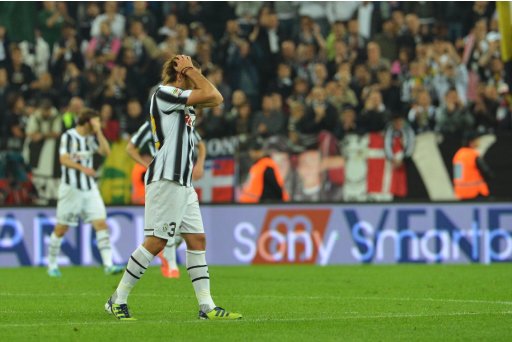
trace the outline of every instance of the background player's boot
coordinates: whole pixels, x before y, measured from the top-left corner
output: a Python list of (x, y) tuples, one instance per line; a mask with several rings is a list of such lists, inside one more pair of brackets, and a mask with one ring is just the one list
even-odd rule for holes
[(207, 313), (203, 312), (204, 311), (199, 311), (199, 319), (220, 320), (235, 320), (242, 319), (242, 315), (240, 313), (228, 312), (224, 309), (219, 307), (215, 307), (214, 309)]
[(124, 271), (124, 266), (116, 265), (112, 265), (114, 266), (105, 267), (104, 269), (104, 273), (107, 275), (113, 275), (118, 274)]
[(47, 270), (47, 274), (51, 277), (58, 278), (60, 278), (62, 275), (59, 269), (60, 268), (51, 268)]

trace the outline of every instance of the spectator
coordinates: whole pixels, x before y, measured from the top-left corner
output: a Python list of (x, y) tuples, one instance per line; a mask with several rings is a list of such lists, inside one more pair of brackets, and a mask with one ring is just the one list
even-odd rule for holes
[(92, 23), (91, 30), (91, 37), (98, 37), (101, 33), (101, 22), (107, 21), (110, 25), (111, 31), (113, 35), (118, 38), (123, 38), (125, 31), (125, 17), (118, 13), (118, 4), (114, 1), (108, 1), (104, 3), (104, 13), (97, 16)]
[(307, 95), (308, 95), (310, 89), (309, 84), (306, 79), (300, 77), (296, 77), (294, 81), (292, 94), (290, 95), (289, 100), (299, 102), (303, 104), (305, 104)]
[(121, 133), (123, 137), (129, 137), (134, 134), (143, 123), (144, 123), (145, 119), (142, 113), (142, 107), (138, 99), (134, 98), (130, 98), (127, 103), (126, 108), (126, 115), (121, 116), (120, 125), (121, 129)]
[(70, 62), (71, 63), (67, 63), (65, 72), (62, 78), (62, 89), (61, 87), (62, 102), (69, 101), (73, 96), (77, 96), (83, 98), (87, 97), (87, 92), (88, 86), (87, 81), (84, 76), (79, 69), (75, 64)]
[(327, 101), (327, 93), (325, 88), (316, 86), (312, 89), (308, 97), (308, 104), (305, 115), (301, 121), (297, 125), (298, 130), (302, 133), (311, 134), (317, 134), (324, 130), (334, 133), (338, 128), (338, 116), (335, 107)]
[[(259, 14), (258, 23), (249, 37), (249, 41), (253, 42), (253, 47), (261, 52), (261, 58), (267, 62), (259, 64), (261, 82), (262, 85), (268, 85), (273, 78), (275, 78), (275, 73), (279, 59), (280, 42), (285, 38), (279, 28), (279, 21), (276, 13), (270, 10), (265, 11), (266, 7), (263, 7)], [(269, 89), (260, 89), (264, 91)]]
[(377, 81), (377, 74), (378, 70), (385, 69), (390, 69), (390, 64), (389, 60), (381, 57), (380, 48), (378, 44), (374, 42), (369, 42), (367, 46), (367, 60), (366, 65), (371, 74), (372, 82)]
[(235, 119), (234, 124), (234, 133), (239, 136), (247, 136), (251, 133), (252, 121), (253, 116), (251, 106), (249, 102), (244, 102), (239, 106), (238, 113)]
[(67, 109), (62, 116), (63, 126), (63, 130), (67, 130), (73, 127), (75, 127), (76, 123), (76, 119), (78, 115), (84, 107), (84, 101), (79, 97), (73, 97), (69, 102)]
[(229, 71), (228, 79), (230, 80), (229, 83), (233, 88), (242, 90), (245, 93), (249, 100), (252, 108), (259, 107), (258, 102), (260, 87), (260, 78), (257, 66), (258, 62), (261, 63), (260, 56), (257, 50), (252, 47), (248, 41), (241, 41), (228, 57), (227, 55), (226, 66)]
[(133, 12), (128, 18), (128, 24), (135, 20), (142, 22), (145, 31), (152, 37), (156, 37), (156, 19), (152, 12), (147, 10), (147, 1), (133, 1)]
[(252, 123), (252, 128), (251, 130), (253, 135), (256, 135), (268, 137), (268, 136), (284, 134), (286, 126), (285, 117), (282, 111), (282, 109), (277, 106), (271, 94), (263, 95), (261, 110), (255, 114)]
[(416, 134), (434, 130), (436, 125), (436, 109), (431, 103), (431, 96), (427, 90), (423, 89), (418, 94), (408, 114), (408, 120)]
[(348, 47), (352, 51), (356, 54), (359, 60), (364, 60), (365, 51), (366, 43), (367, 39), (362, 36), (359, 31), (359, 23), (357, 18), (353, 18), (348, 21), (347, 28), (347, 35), (345, 39)]
[(398, 49), (397, 38), (395, 22), (390, 18), (383, 22), (382, 27), (382, 32), (376, 35), (374, 40), (379, 46), (382, 53), (382, 57), (390, 61), (396, 60), (398, 56)]
[(105, 136), (110, 143), (114, 142), (120, 139), (120, 125), (119, 120), (115, 119), (112, 106), (108, 103), (104, 103), (101, 107), (100, 112), (101, 126)]
[(23, 63), (22, 53), (20, 48), (14, 45), (11, 47), (10, 56), (11, 64), (7, 67), (9, 78), (9, 82), (15, 89), (23, 92), (27, 92), (33, 87), (33, 83), (35, 80), (35, 76), (30, 67)]
[(156, 43), (152, 38), (148, 36), (144, 30), (143, 24), (139, 21), (133, 20), (130, 25), (130, 35), (126, 36), (123, 41), (123, 49), (129, 49), (135, 52), (136, 59), (137, 63), (142, 69), (147, 70), (152, 62), (154, 60), (158, 58), (160, 52)]
[[(400, 47), (404, 47), (408, 49), (413, 52), (415, 51), (416, 45), (423, 42), (423, 39), (420, 32), (421, 24), (417, 15), (413, 13), (410, 13), (405, 16), (406, 31), (398, 38), (398, 44)], [(412, 58), (415, 58), (414, 54)]]
[(106, 73), (106, 69), (111, 70), (114, 66), (121, 47), (121, 40), (113, 35), (112, 36), (111, 27), (107, 20), (100, 23), (100, 34), (93, 37), (90, 41), (85, 54), (87, 63), (89, 67), (94, 69), (101, 74), (102, 73)]
[(53, 161), (56, 156), (54, 155), (57, 148), (57, 140), (60, 136), (63, 127), (61, 119), (58, 111), (49, 99), (42, 99), (37, 109), (29, 118), (25, 130), (28, 143), (28, 163), (33, 169), (34, 177), (52, 177), (54, 174)]
[[(327, 36), (329, 28), (329, 22), (327, 18), (326, 2), (311, 1), (300, 1), (298, 11), (299, 16), (303, 17), (307, 17), (315, 23), (314, 27), (315, 35), (318, 34), (323, 37)], [(316, 36), (315, 39), (319, 39)]]
[(358, 19), (359, 29), (360, 34), (363, 38), (368, 39), (376, 33), (377, 28), (381, 28), (381, 22), (380, 11), (375, 6), (372, 2), (362, 2), (362, 4), (357, 8), (356, 13)]
[(89, 41), (91, 38), (92, 24), (93, 26), (94, 21), (100, 14), (100, 8), (97, 2), (88, 2), (84, 4), (79, 4), (78, 18), (79, 32), (79, 36), (85, 41)]
[[(7, 100), (9, 97), (9, 95), (15, 91), (10, 85), (8, 80), (7, 69), (0, 67), (0, 108), (7, 108), (8, 106)], [(0, 110), (0, 120), (3, 124), (0, 127), (0, 151), (5, 147), (7, 131), (7, 125), (6, 125), (8, 117), (7, 115), (7, 111), (3, 110)]]
[(6, 27), (0, 24), (0, 67), (4, 67), (9, 64), (9, 40), (7, 37), (7, 32)]
[(74, 26), (70, 23), (64, 23), (60, 40), (55, 44), (51, 60), (51, 66), (50, 70), (56, 81), (56, 84), (62, 85), (63, 81), (63, 78), (69, 63), (73, 63), (78, 69), (82, 69), (84, 65), (83, 56), (81, 52), (76, 30)]
[(207, 78), (219, 91), (223, 97), (224, 100), (223, 105), (226, 109), (231, 107), (231, 102), (232, 90), (230, 86), (224, 81), (223, 71), (219, 66), (214, 66), (207, 71)]
[(451, 134), (455, 133), (462, 134), (465, 130), (469, 130), (473, 126), (474, 120), (471, 115), (458, 96), (457, 91), (452, 88), (447, 91), (444, 99), (444, 103), (439, 107), (436, 113), (436, 130), (445, 134)]
[(330, 1), (326, 3), (326, 13), (328, 20), (331, 25), (337, 22), (346, 22), (351, 19), (359, 6), (361, 2), (357, 1), (346, 1), (340, 2), (334, 1)]
[(359, 134), (360, 132), (357, 121), (357, 115), (354, 107), (348, 105), (343, 107), (341, 111), (339, 116), (340, 124), (337, 131), (335, 133), (336, 136), (340, 141), (344, 139), (347, 135), (352, 134)]
[(40, 102), (43, 99), (49, 99), (53, 106), (60, 107), (61, 103), (61, 95), (53, 86), (53, 79), (50, 73), (47, 72), (42, 74), (39, 78), (33, 85), (32, 97)]
[(158, 29), (158, 41), (162, 41), (167, 39), (170, 35), (176, 37), (178, 33), (177, 31), (178, 21), (177, 17), (176, 15), (171, 13), (166, 16), (165, 21), (163, 26)]
[(392, 81), (392, 77), (391, 73), (389, 69), (385, 67), (378, 70), (377, 75), (378, 82), (376, 86), (380, 91), (382, 95), (385, 107), (393, 113), (402, 113), (402, 105), (401, 101), (400, 88)]
[(454, 88), (456, 89), (458, 97), (463, 105), (467, 103), (466, 95), (468, 87), (468, 74), (465, 65), (454, 65), (450, 60), (441, 65), (441, 70), (433, 79), (432, 83), (436, 94), (440, 104), (444, 104), (445, 95), (449, 89)]
[(228, 125), (228, 121), (224, 114), (224, 105), (211, 108), (203, 108), (202, 113), (203, 117), (202, 126), (204, 138), (208, 140), (214, 138), (221, 138), (227, 135), (226, 128)]
[(19, 44), (19, 47), (22, 53), (23, 59), (23, 63), (29, 66), (33, 71), (36, 77), (40, 77), (44, 73), (48, 72), (49, 67), (50, 53), (50, 47), (48, 43), (42, 38), (40, 30), (36, 29), (34, 32), (35, 42), (24, 41)]
[(25, 129), (28, 118), (28, 114), (25, 109), (25, 102), (23, 96), (19, 93), (12, 93), (8, 96), (7, 101), (8, 107), (6, 125), (8, 129), (7, 132), (7, 139), (6, 148), (20, 154), (25, 140)]
[(269, 85), (269, 89), (278, 93), (284, 98), (288, 98), (292, 93), (293, 88), (292, 71), (291, 67), (285, 63), (279, 63), (277, 69), (277, 75), (276, 79), (270, 87)]
[(366, 98), (363, 111), (361, 112), (361, 116), (360, 120), (362, 128), (367, 132), (378, 132), (383, 130), (390, 117), (390, 113), (385, 106), (383, 101), (381, 92), (375, 88), (371, 88)]
[(65, 2), (44, 1), (43, 4), (43, 10), (39, 12), (37, 22), (40, 29), (42, 37), (52, 50), (54, 45), (58, 40), (61, 33), (61, 29), (65, 21), (72, 21), (71, 17), (67, 14), (67, 6)]

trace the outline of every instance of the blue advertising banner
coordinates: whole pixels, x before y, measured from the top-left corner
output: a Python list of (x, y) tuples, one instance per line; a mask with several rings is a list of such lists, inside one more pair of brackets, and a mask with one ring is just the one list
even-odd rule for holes
[[(512, 204), (506, 203), (481, 204), (473, 203), (455, 204), (361, 204), (353, 205), (343, 204), (243, 206), (239, 205), (213, 206), (202, 206), (202, 213), (208, 241), (208, 263), (225, 265), (258, 264), (303, 263), (323, 265), (338, 264), (446, 263), (487, 263), (512, 261)], [(0, 267), (46, 265), (49, 236), (55, 223), (55, 210), (51, 208), (0, 208)], [(115, 263), (125, 263), (132, 251), (143, 241), (144, 211), (142, 207), (109, 207), (107, 223), (110, 227), (113, 256)], [(61, 265), (92, 265), (100, 263), (100, 256), (96, 246), (94, 230), (89, 224), (70, 229), (64, 240), (59, 261)], [(181, 245), (178, 251), (179, 260), (184, 260), (185, 245)]]

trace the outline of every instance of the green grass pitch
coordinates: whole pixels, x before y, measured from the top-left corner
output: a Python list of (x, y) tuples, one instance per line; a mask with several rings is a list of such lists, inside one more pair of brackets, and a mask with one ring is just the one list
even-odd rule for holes
[(103, 305), (116, 286), (121, 276), (104, 276), (100, 267), (62, 267), (62, 279), (49, 279), (44, 268), (0, 269), (0, 341), (275, 341), (451, 341), (512, 341), (512, 265), (506, 264), (489, 265), (452, 265), (336, 266), (294, 266), (210, 267), (213, 297), (217, 305), (243, 313), (244, 320), (228, 322), (201, 321), (197, 319), (197, 304), (188, 276), (182, 269), (182, 276), (179, 280), (162, 278), (158, 267), (151, 267), (132, 293), (129, 304), (137, 322), (119, 322), (103, 311)]

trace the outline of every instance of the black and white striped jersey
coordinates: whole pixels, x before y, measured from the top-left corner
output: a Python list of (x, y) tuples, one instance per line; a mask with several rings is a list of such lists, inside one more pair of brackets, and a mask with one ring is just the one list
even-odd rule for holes
[[(61, 155), (68, 154), (73, 161), (79, 163), (84, 167), (93, 168), (93, 154), (98, 150), (99, 145), (95, 135), (81, 136), (74, 127), (63, 133), (60, 140), (59, 154)], [(62, 174), (61, 178), (61, 182), (71, 186), (80, 190), (89, 190), (96, 189), (96, 182), (94, 178), (86, 175), (79, 170), (61, 165)]]
[(150, 112), (151, 127), (156, 150), (156, 154), (147, 171), (145, 177), (146, 184), (163, 179), (171, 180), (188, 187), (192, 186), (191, 180), (193, 165), (194, 137), (194, 126), (196, 117), (194, 107), (186, 105), (187, 100), (191, 93), (191, 90), (184, 90), (171, 86), (159, 86), (151, 97)]
[[(145, 122), (132, 137), (130, 141), (138, 150), (141, 150), (147, 146), (150, 152), (152, 157), (154, 157), (156, 153), (155, 146), (153, 140), (153, 135), (151, 130), (151, 126), (149, 122)], [(198, 132), (195, 130), (193, 130), (194, 147), (198, 145), (198, 144), (202, 139)], [(194, 148), (193, 157), (194, 164), (197, 158), (197, 148)]]
[(155, 157), (156, 151), (153, 141), (153, 136), (150, 123), (146, 121), (131, 138), (131, 143), (139, 150), (140, 150), (147, 146), (150, 152), (152, 157)]

